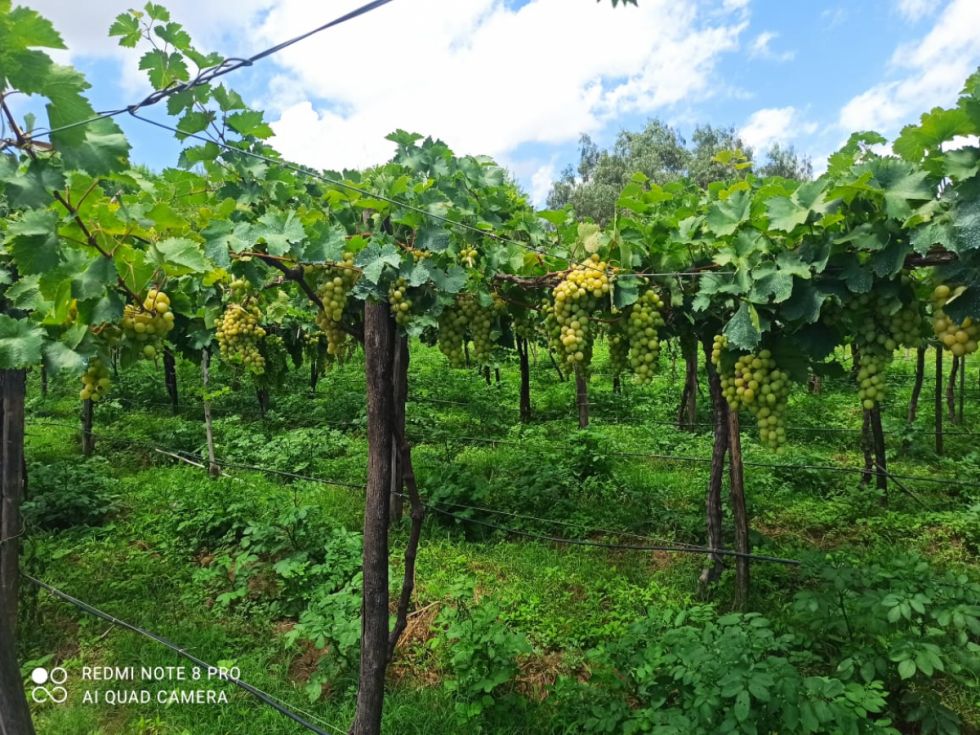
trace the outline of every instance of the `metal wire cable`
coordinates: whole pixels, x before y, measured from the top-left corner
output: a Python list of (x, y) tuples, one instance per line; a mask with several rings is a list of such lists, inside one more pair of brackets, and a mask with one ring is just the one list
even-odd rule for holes
[[(799, 561), (787, 559), (687, 544), (673, 543), (662, 543), (639, 545), (602, 542), (585, 539), (570, 539), (551, 535), (537, 534), (470, 518), (448, 511), (432, 502), (422, 503), (429, 509), (465, 522), (471, 522), (494, 528), (503, 532), (526, 536), (562, 544), (640, 551), (658, 551), (699, 554), (714, 554), (747, 558), (784, 564), (797, 565)], [(231, 463), (216, 458), (214, 462), (221, 466), (238, 467), (275, 475), (285, 476), (304, 481), (359, 490), (363, 489), (364, 485), (330, 480), (316, 476), (299, 474), (255, 465)], [(557, 525), (580, 525), (573, 523), (521, 514), (510, 511), (452, 503), (443, 503), (490, 514), (502, 515)], [(103, 434), (106, 440), (152, 449), (173, 456), (207, 462), (207, 458), (182, 450), (154, 446), (141, 442), (131, 442), (121, 438), (109, 437)], [(627, 531), (618, 531), (588, 526), (581, 526), (584, 530), (619, 535), (627, 535), (635, 538), (657, 540)]]
[(156, 90), (139, 102), (113, 110), (102, 112), (93, 117), (51, 129), (36, 131), (27, 136), (28, 141), (76, 128), (89, 125), (101, 120), (106, 119), (153, 105), (178, 93), (209, 83), (215, 79), (246, 66), (251, 66), (256, 62), (323, 31), (342, 24), (375, 10), (391, 2), (393, 0), (373, 0), (320, 26), (246, 58), (227, 57), (214, 66), (203, 69), (190, 81), (174, 84), (162, 90)]
[[(22, 576), (31, 583), (58, 598), (93, 616), (157, 642), (198, 666), (210, 671), (216, 668), (164, 637), (128, 622), (120, 619), (66, 593), (22, 571)], [(219, 675), (220, 679), (227, 681), (244, 690), (249, 694), (317, 735), (331, 735), (326, 731), (321, 729), (300, 715), (276, 697), (238, 678), (228, 675)], [(346, 734), (346, 730), (320, 720), (334, 732)]]

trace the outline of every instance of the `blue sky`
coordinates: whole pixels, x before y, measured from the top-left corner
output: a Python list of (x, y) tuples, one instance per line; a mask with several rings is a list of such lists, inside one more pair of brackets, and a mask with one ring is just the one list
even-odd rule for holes
[[(274, 143), (288, 158), (323, 168), (367, 165), (384, 160), (390, 150), (382, 136), (398, 127), (444, 138), (458, 153), (487, 153), (507, 165), (539, 204), (562, 167), (577, 160), (577, 138), (583, 131), (607, 145), (619, 129), (639, 129), (651, 116), (666, 120), (688, 136), (697, 122), (735, 127), (759, 150), (779, 141), (813, 157), (816, 168), (854, 129), (876, 129), (890, 136), (931, 106), (952, 103), (966, 76), (980, 64), (980, 0), (855, 0), (851, 2), (800, 2), (781, 0), (639, 0), (639, 7), (616, 8), (589, 0), (396, 0), (368, 16), (328, 31), (225, 79), (266, 112), (278, 135)], [(354, 0), (233, 0), (174, 0), (166, 4), (203, 47), (231, 55), (246, 55), (320, 24), (360, 4)], [(91, 0), (83, 4), (52, 0), (26, 2), (51, 18), (69, 43), (68, 59), (88, 74), (96, 109), (121, 107), (147, 92), (137, 67), (139, 52), (117, 48), (104, 34), (114, 15), (132, 5), (124, 0)], [(167, 134), (134, 121), (122, 121), (134, 146), (133, 159), (157, 168), (175, 164), (178, 146)], [(162, 104), (151, 113), (165, 119)]]

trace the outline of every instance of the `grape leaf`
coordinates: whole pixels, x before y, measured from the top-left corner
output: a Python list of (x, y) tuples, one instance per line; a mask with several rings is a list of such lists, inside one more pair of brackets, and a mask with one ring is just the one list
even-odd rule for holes
[(44, 331), (26, 320), (13, 318), (0, 313), (0, 369), (15, 369), (28, 367), (37, 364), (41, 358), (41, 350), (44, 339)]
[(739, 226), (749, 218), (751, 207), (751, 195), (745, 191), (736, 191), (727, 200), (716, 202), (710, 207), (705, 219), (706, 226), (713, 233), (720, 236), (726, 236), (734, 233)]
[(195, 273), (203, 273), (209, 269), (209, 265), (204, 257), (200, 245), (196, 242), (187, 238), (169, 238), (155, 244), (154, 248), (159, 253), (160, 258), (157, 262), (161, 264), (168, 264), (188, 269)]
[(86, 364), (84, 357), (62, 342), (48, 342), (44, 347), (43, 354), (44, 365), (49, 372), (56, 373), (66, 371), (81, 372)]
[(723, 333), (728, 339), (729, 344), (736, 349), (745, 350), (752, 350), (759, 344), (761, 336), (759, 315), (754, 306), (744, 301), (736, 312), (724, 327)]
[(10, 222), (5, 240), (11, 253), (21, 272), (25, 274), (43, 273), (56, 267), (61, 259), (60, 244), (56, 234), (57, 217), (52, 211), (32, 209), (25, 213), (20, 219)]

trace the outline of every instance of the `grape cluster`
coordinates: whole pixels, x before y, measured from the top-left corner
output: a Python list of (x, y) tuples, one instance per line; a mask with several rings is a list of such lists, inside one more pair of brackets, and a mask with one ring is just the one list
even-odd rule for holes
[(601, 299), (609, 294), (612, 286), (612, 278), (608, 270), (608, 265), (596, 255), (592, 255), (585, 263), (574, 265), (553, 291), (553, 315), (558, 328), (557, 347), (567, 363), (579, 369), (587, 367), (591, 359), (594, 334), (591, 326), (592, 314), (598, 307)]
[(891, 355), (885, 355), (869, 351), (859, 352), (859, 367), (857, 378), (859, 387), (858, 396), (862, 406), (866, 410), (871, 410), (883, 401), (885, 394), (884, 374), (891, 360)]
[(494, 308), (482, 306), (476, 298), (469, 296), (463, 296), (458, 301), (458, 308), (466, 323), (473, 343), (473, 356), (476, 363), (480, 365), (489, 363), (491, 357)]
[(170, 300), (167, 294), (160, 290), (154, 288), (149, 290), (141, 306), (129, 304), (125, 305), (121, 325), (124, 339), (139, 348), (145, 357), (153, 359), (161, 348), (164, 337), (173, 329), (175, 317), (170, 307)]
[(466, 324), (466, 317), (459, 308), (447, 308), (439, 315), (437, 340), (439, 349), (448, 359), (451, 366), (457, 368), (464, 367), (465, 363), (464, 347)]
[(711, 361), (720, 372), (721, 368), (721, 358), (723, 351), (727, 348), (728, 340), (726, 336), (722, 335), (714, 335), (711, 356)]
[(611, 368), (614, 376), (619, 376), (626, 372), (630, 366), (629, 355), (630, 343), (625, 322), (627, 318), (623, 317), (610, 325), (608, 335), (609, 355)]
[(459, 252), (459, 261), (468, 267), (473, 268), (478, 257), (478, 252), (475, 247), (468, 246), (463, 248)]
[(457, 296), (456, 304), (443, 310), (439, 318), (437, 340), (440, 351), (448, 357), (451, 367), (463, 367), (465, 363), (464, 345), (467, 334), (472, 338), (474, 359), (477, 364), (486, 364), (490, 362), (492, 347), (492, 332), (497, 303), (485, 308), (476, 297), (468, 294)]
[(941, 343), (955, 356), (960, 357), (977, 351), (980, 334), (980, 327), (971, 316), (965, 317), (961, 323), (957, 323), (943, 312), (943, 308), (950, 298), (958, 295), (964, 291), (965, 287), (960, 286), (953, 290), (948, 285), (942, 284), (935, 288), (932, 295), (933, 305), (933, 331)]
[(896, 295), (872, 292), (855, 297), (850, 301), (840, 318), (853, 333), (858, 355), (858, 397), (864, 410), (871, 410), (884, 401), (886, 393), (884, 375), (892, 359), (894, 351), (900, 347), (916, 347), (922, 342), (924, 320), (919, 302), (912, 300), (904, 302)]
[(254, 375), (262, 375), (265, 371), (265, 360), (258, 345), (267, 332), (260, 325), (262, 314), (257, 305), (246, 306), (235, 303), (229, 303), (218, 322), (216, 331), (220, 352), (223, 358), (241, 364)]
[[(777, 451), (786, 443), (786, 431), (784, 421), (784, 414), (789, 394), (790, 383), (788, 374), (778, 369), (770, 350), (763, 349), (756, 353), (742, 355), (736, 361), (731, 374), (722, 371), (721, 376), (722, 391), (731, 409), (737, 411), (743, 407), (750, 411), (757, 419), (760, 442)], [(726, 345), (716, 337), (712, 357), (716, 365), (720, 365), (720, 352)]]
[(79, 396), (82, 401), (86, 400), (99, 401), (107, 393), (111, 383), (108, 369), (104, 363), (100, 358), (93, 358), (81, 378), (83, 386), (80, 392)]
[(390, 287), (388, 293), (389, 304), (397, 325), (403, 327), (407, 326), (411, 318), (411, 313), (412, 301), (407, 296), (408, 284), (405, 278), (398, 278)]
[(328, 355), (336, 356), (342, 354), (347, 340), (347, 335), (340, 326), (350, 293), (358, 279), (359, 273), (354, 267), (354, 254), (344, 253), (342, 260), (338, 265), (326, 267), (326, 277), (320, 285), (317, 293), (324, 307), (316, 316), (316, 324), (326, 334)]
[(659, 359), (660, 347), (658, 328), (664, 326), (664, 320), (662, 315), (663, 301), (657, 292), (652, 289), (645, 292), (631, 308), (627, 324), (630, 354), (630, 363), (639, 383), (649, 383)]

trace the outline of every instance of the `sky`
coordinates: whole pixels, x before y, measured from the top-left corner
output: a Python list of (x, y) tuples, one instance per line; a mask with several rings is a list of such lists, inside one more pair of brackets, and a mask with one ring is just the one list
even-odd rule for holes
[[(276, 136), (271, 143), (292, 161), (324, 169), (358, 168), (386, 161), (394, 150), (383, 136), (399, 128), (443, 139), (459, 154), (488, 154), (507, 167), (536, 204), (543, 205), (551, 183), (566, 165), (578, 163), (578, 138), (585, 132), (601, 146), (609, 145), (620, 130), (640, 130), (650, 118), (660, 118), (688, 137), (698, 123), (734, 127), (754, 150), (763, 151), (778, 142), (811, 157), (816, 170), (855, 130), (876, 130), (890, 137), (931, 107), (953, 103), (966, 77), (980, 65), (980, 0), (638, 0), (639, 5), (613, 8), (606, 0), (395, 0), (375, 11), (317, 35), (224, 78), (253, 106), (264, 110)], [(199, 49), (246, 57), (348, 12), (366, 0), (170, 0), (163, 3), (192, 34)], [(28, 0), (24, 2), (52, 20), (70, 49), (56, 54), (59, 61), (74, 64), (88, 76), (95, 109), (115, 109), (141, 99), (150, 89), (138, 67), (140, 50), (122, 49), (105, 33), (116, 15), (135, 5), (131, 0)], [(133, 120), (121, 120), (133, 146), (132, 160), (159, 169), (176, 164), (179, 146), (167, 133)], [(148, 113), (168, 123), (164, 104)]]

